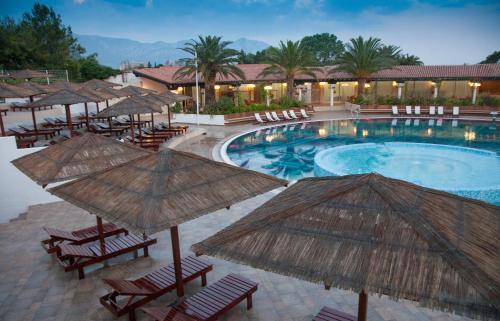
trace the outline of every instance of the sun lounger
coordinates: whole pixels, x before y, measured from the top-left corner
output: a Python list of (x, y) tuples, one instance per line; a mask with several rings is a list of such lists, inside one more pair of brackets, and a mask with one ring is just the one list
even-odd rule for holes
[(397, 106), (392, 106), (392, 116), (397, 116), (399, 115), (398, 108)]
[(203, 289), (194, 295), (186, 299), (182, 302), (170, 308), (154, 307), (142, 308), (143, 311), (155, 320), (162, 321), (169, 321), (188, 320), (192, 321), (209, 320), (215, 320), (245, 299), (247, 300), (247, 309), (252, 309), (252, 294), (257, 291), (258, 284), (241, 276), (231, 273), (218, 281)]
[(273, 118), (274, 119), (277, 121), (282, 121), (283, 119), (279, 117), (275, 111), (273, 111), (272, 110), (271, 115)]
[[(71, 231), (60, 230), (55, 228), (43, 227), (43, 228), (51, 238), (40, 241), (42, 246), (48, 253), (53, 253), (57, 251), (58, 245), (67, 244), (80, 245), (98, 240), (99, 239), (97, 226), (93, 226), (87, 228)], [(118, 227), (112, 223), (103, 224), (104, 237), (107, 237), (122, 234), (126, 235), (129, 233), (126, 229)]]
[(419, 106), (415, 106), (414, 109), (414, 114), (417, 116), (421, 116), (421, 107)]
[(259, 113), (254, 113), (255, 118), (257, 122), (257, 123), (262, 124), (268, 123), (262, 119)]
[(0, 113), (3, 113), (6, 117), (7, 115), (8, 109), (4, 108), (0, 108)]
[[(175, 274), (173, 263), (169, 265), (135, 280), (111, 279), (103, 279), (103, 282), (112, 288), (112, 292), (105, 295), (100, 298), (101, 304), (117, 317), (128, 314), (130, 321), (135, 321), (135, 309), (136, 309), (161, 296), (176, 289)], [(187, 283), (201, 277), (201, 285), (205, 287), (207, 283), (206, 274), (212, 270), (213, 266), (194, 256), (190, 256), (181, 260), (183, 284)]]
[(442, 106), (438, 106), (437, 109), (437, 114), (440, 116), (444, 116), (444, 107)]
[(296, 115), (294, 110), (290, 110), (289, 112), (291, 117), (295, 120), (299, 120), (301, 118)]
[(267, 110), (265, 113), (265, 115), (268, 121), (272, 122), (276, 122), (276, 121)]
[(429, 116), (435, 116), (436, 114), (436, 107), (434, 106), (430, 106), (429, 109)]
[(327, 306), (324, 306), (320, 311), (312, 320), (313, 321), (356, 321), (359, 319), (358, 318), (352, 315), (333, 309)]
[(311, 117), (306, 113), (305, 109), (300, 109), (301, 114), (304, 119), (308, 119)]
[(412, 106), (406, 106), (406, 115), (412, 115)]
[(17, 128), (13, 127), (15, 128), (9, 128), (9, 130), (17, 137), (19, 137), (24, 138), (22, 137), (42, 136), (47, 140), (54, 137), (55, 133), (55, 131), (37, 130), (27, 131), (21, 128)]
[(293, 121), (294, 120), (293, 118), (289, 116), (288, 112), (285, 109), (284, 111), (283, 109), (282, 114), (285, 120)]
[(63, 267), (66, 272), (78, 270), (79, 279), (85, 278), (84, 269), (87, 266), (102, 262), (117, 256), (132, 252), (136, 252), (142, 248), (145, 257), (149, 256), (148, 247), (156, 243), (156, 239), (146, 238), (131, 234), (112, 240), (106, 240), (105, 245), (105, 251), (101, 254), (100, 244), (94, 244), (89, 246), (83, 245), (73, 245), (67, 244), (59, 245), (57, 252), (57, 258), (59, 262)]
[(459, 107), (457, 106), (453, 106), (452, 111), (452, 116), (455, 117), (459, 117)]

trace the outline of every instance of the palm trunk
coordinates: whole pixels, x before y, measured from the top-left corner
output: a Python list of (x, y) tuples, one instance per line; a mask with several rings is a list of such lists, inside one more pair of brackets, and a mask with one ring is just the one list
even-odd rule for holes
[(364, 90), (367, 78), (359, 78), (358, 80), (358, 84), (357, 93), (358, 97), (360, 97), (364, 95)]
[(294, 80), (293, 78), (289, 78), (288, 80), (287, 78), (287, 94), (288, 98), (293, 99), (294, 91)]
[(207, 80), (205, 88), (205, 105), (208, 106), (212, 105), (216, 103), (215, 90), (214, 85), (215, 87), (215, 77), (211, 77)]

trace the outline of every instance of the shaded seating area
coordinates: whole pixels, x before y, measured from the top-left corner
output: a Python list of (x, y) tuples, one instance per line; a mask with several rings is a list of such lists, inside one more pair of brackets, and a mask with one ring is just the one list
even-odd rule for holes
[(357, 321), (356, 317), (351, 315), (326, 306), (320, 310), (320, 312), (311, 320), (314, 321)]
[[(53, 253), (57, 251), (59, 245), (65, 244), (80, 245), (98, 240), (99, 236), (98, 225), (72, 231), (68, 231), (47, 227), (42, 228), (49, 236), (49, 238), (41, 241), (42, 247), (49, 253)], [(117, 227), (114, 223), (105, 223), (102, 225), (103, 229), (103, 236), (108, 237), (122, 234), (126, 235), (129, 233), (126, 229)]]
[[(111, 279), (103, 279), (103, 282), (111, 288), (112, 292), (106, 294), (100, 298), (100, 303), (117, 317), (128, 314), (131, 321), (135, 320), (135, 310), (140, 307), (161, 296), (176, 289), (174, 265), (171, 264), (135, 280)], [(201, 285), (205, 287), (207, 283), (206, 274), (212, 270), (213, 266), (200, 259), (192, 256), (181, 259), (183, 283), (187, 283), (201, 277)]]
[(112, 240), (108, 240), (104, 243), (87, 246), (83, 245), (73, 245), (67, 244), (59, 245), (56, 252), (58, 261), (66, 272), (77, 270), (79, 279), (84, 279), (85, 277), (84, 268), (91, 265), (97, 264), (118, 256), (133, 252), (137, 255), (137, 251), (142, 249), (144, 257), (149, 257), (149, 252), (148, 247), (156, 243), (156, 239), (154, 239), (131, 234)]
[(172, 307), (159, 308), (155, 307), (142, 308), (143, 311), (155, 320), (160, 321), (171, 321), (184, 320), (197, 321), (201, 320), (205, 321), (216, 320), (225, 313), (246, 299), (248, 309), (252, 309), (252, 295), (258, 290), (258, 284), (242, 276), (232, 273), (201, 290), (197, 293), (178, 304)]

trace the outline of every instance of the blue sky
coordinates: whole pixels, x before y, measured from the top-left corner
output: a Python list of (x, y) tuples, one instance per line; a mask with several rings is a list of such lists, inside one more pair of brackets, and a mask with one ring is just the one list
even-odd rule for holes
[[(306, 35), (323, 32), (335, 33), (343, 42), (358, 35), (379, 37), (386, 43), (398, 45), (406, 52), (419, 55), (426, 64), (456, 64), (477, 62), (495, 50), (500, 50), (500, 1), (424, 0), (403, 0), (381, 1), (355, 0), (190, 0), (169, 1), (149, 0), (43, 0), (41, 2), (51, 6), (61, 15), (65, 24), (70, 25), (75, 33), (127, 38), (146, 42), (163, 41), (170, 42), (192, 38), (200, 34), (211, 34), (220, 35), (229, 40), (243, 37), (275, 44), (280, 40), (290, 39), (297, 40)], [(30, 8), (35, 1), (27, 0), (0, 0), (0, 14), (18, 17)]]

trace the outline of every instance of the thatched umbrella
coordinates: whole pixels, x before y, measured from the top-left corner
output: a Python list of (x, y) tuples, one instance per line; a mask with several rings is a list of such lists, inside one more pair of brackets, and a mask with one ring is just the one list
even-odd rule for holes
[[(13, 161), (12, 164), (38, 184), (44, 187), (51, 183), (59, 182), (73, 179), (111, 168), (144, 156), (152, 154), (150, 152), (130, 144), (122, 143), (116, 140), (99, 135), (88, 133), (72, 138), (56, 145), (52, 145), (37, 152), (26, 155)], [(99, 238), (101, 242), (101, 247), (104, 251), (104, 240), (101, 217), (97, 217), (97, 222), (98, 230), (101, 234)]]
[(91, 79), (93, 80), (89, 80), (81, 84), (81, 87), (93, 89), (110, 88), (118, 86), (120, 86), (119, 84), (113, 83), (111, 82), (98, 79)]
[(42, 72), (34, 70), (27, 69), (25, 70), (21, 70), (13, 72), (10, 75), (11, 78), (17, 79), (21, 79), (30, 80), (34, 78), (45, 78), (52, 77), (52, 75), (45, 72)]
[[(171, 100), (173, 101), (171, 102), (182, 102), (193, 99), (192, 98), (192, 97), (184, 95), (177, 94), (172, 92), (169, 90), (167, 90), (167, 91), (157, 95), (164, 97), (165, 97)], [(170, 108), (170, 107), (170, 103), (167, 109), (168, 115), (168, 126), (170, 129), (171, 125)]]
[[(49, 93), (50, 91), (49, 87), (46, 85), (42, 85), (37, 83), (31, 82), (24, 82), (17, 85), (16, 86), (26, 89), (28, 89), (32, 91), (38, 95)], [(34, 95), (30, 96), (29, 95), (30, 102), (34, 102)]]
[(75, 91), (81, 88), (81, 85), (79, 84), (74, 83), (70, 82), (56, 82), (49, 85), (46, 85), (49, 91), (53, 93), (63, 89), (71, 91)]
[(184, 293), (181, 274), (178, 225), (217, 210), (287, 184), (287, 181), (263, 174), (210, 160), (193, 154), (167, 149), (111, 169), (98, 173), (52, 188), (49, 192), (71, 203), (105, 219), (135, 232), (151, 234), (170, 228), (172, 241), (174, 264), (178, 296), (182, 297)]
[(126, 86), (118, 90), (130, 97), (133, 96), (138, 96), (147, 94), (151, 94), (156, 93), (156, 91), (139, 87), (135, 86)]
[(73, 130), (70, 106), (71, 105), (79, 103), (92, 102), (94, 99), (90, 97), (83, 94), (80, 94), (76, 91), (72, 91), (63, 89), (48, 95), (44, 97), (37, 101), (31, 103), (30, 106), (33, 107), (43, 106), (64, 105), (65, 109), (67, 123), (70, 133), (70, 137), (72, 134), (72, 128)]
[(211, 255), (258, 268), (314, 282), (360, 292), (358, 320), (366, 320), (367, 297), (365, 292), (387, 295), (395, 299), (407, 299), (417, 301), (426, 306), (485, 319), (500, 317), (500, 207), (373, 174), (338, 177), (310, 178), (303, 179), (235, 223), (205, 240), (192, 246), (194, 253)]
[[(30, 89), (16, 86), (5, 83), (0, 83), (0, 98), (15, 98), (30, 97), (36, 94), (36, 92)], [(3, 118), (0, 111), (0, 131), (3, 137), (4, 136), (6, 135), (4, 126), (3, 122)]]
[[(110, 99), (115, 98), (115, 96), (110, 93), (102, 91), (98, 91), (90, 88), (84, 87), (82, 87), (76, 92), (82, 95), (86, 96), (92, 99), (92, 100), (96, 105), (96, 110), (98, 114), (99, 112), (99, 102), (106, 101), (107, 104), (109, 98)], [(87, 130), (89, 127), (89, 123), (88, 104), (86, 101), (84, 104), (86, 118), (86, 122)], [(108, 119), (108, 120), (110, 122), (110, 126), (111, 124), (110, 120)]]
[(129, 115), (130, 119), (131, 134), (132, 142), (136, 141), (135, 140), (134, 136), (134, 115), (137, 114), (138, 116), (138, 123), (139, 135), (142, 141), (142, 137), (140, 123), (140, 115), (145, 113), (152, 114), (157, 112), (161, 113), (163, 111), (160, 104), (156, 102), (152, 102), (146, 99), (141, 96), (135, 97), (129, 97), (122, 100), (114, 104), (108, 108), (98, 114), (98, 117), (108, 118), (111, 117), (115, 117), (123, 115)]

